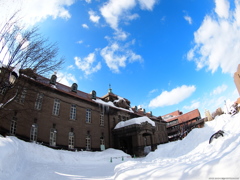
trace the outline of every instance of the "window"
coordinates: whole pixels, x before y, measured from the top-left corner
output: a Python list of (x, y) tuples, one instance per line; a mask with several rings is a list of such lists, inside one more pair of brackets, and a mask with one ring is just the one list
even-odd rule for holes
[(76, 120), (76, 105), (72, 104), (70, 110), (70, 119), (72, 120)]
[(51, 76), (50, 83), (51, 84), (55, 85), (56, 84), (57, 76), (55, 74)]
[(86, 140), (86, 150), (91, 150), (91, 140), (90, 135), (87, 135)]
[(37, 141), (37, 136), (38, 128), (37, 124), (33, 124), (31, 128), (30, 135), (30, 141), (35, 142)]
[(76, 93), (77, 91), (78, 85), (75, 83), (73, 83), (71, 89), (71, 91)]
[(57, 115), (59, 115), (60, 105), (60, 100), (59, 99), (55, 99), (54, 101), (53, 110), (53, 115), (59, 116)]
[(100, 126), (104, 126), (104, 113), (102, 112), (100, 112)]
[(91, 109), (86, 109), (86, 121), (87, 123), (91, 123)]
[(3, 95), (6, 93), (7, 88), (4, 87), (0, 89), (0, 94)]
[(10, 129), (10, 134), (15, 135), (16, 133), (17, 122), (17, 118), (15, 117), (13, 117), (11, 122)]
[(96, 100), (96, 91), (94, 89), (91, 93), (92, 97), (91, 98)]
[(54, 128), (53, 127), (50, 131), (50, 136), (49, 145), (52, 146), (56, 146), (56, 140), (57, 130)]
[(74, 149), (74, 133), (73, 132), (69, 132), (68, 148), (70, 149)]
[(104, 145), (105, 144), (104, 139), (102, 136), (100, 139), (100, 145)]
[(37, 97), (35, 104), (35, 109), (37, 110), (41, 110), (43, 98), (43, 93), (39, 93), (38, 92)]
[(22, 104), (24, 104), (27, 91), (28, 90), (24, 87), (22, 91), (18, 96), (17, 98), (17, 102), (18, 102)]

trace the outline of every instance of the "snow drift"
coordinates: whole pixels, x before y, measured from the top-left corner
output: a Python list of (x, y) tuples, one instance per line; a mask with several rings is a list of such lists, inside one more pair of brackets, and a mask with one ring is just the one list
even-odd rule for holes
[[(43, 180), (86, 179), (117, 179), (121, 180), (138, 179), (180, 179), (184, 180), (189, 179), (210, 179), (223, 178), (240, 179), (240, 173), (239, 169), (240, 165), (240, 112), (234, 116), (224, 115), (217, 117), (213, 121), (205, 123), (205, 127), (200, 129), (195, 129), (190, 132), (187, 137), (182, 140), (165, 144), (159, 145), (157, 150), (150, 153), (146, 158), (128, 158), (130, 156), (119, 150), (110, 149), (100, 152), (72, 152), (59, 150), (55, 150), (36, 144), (23, 142), (14, 137), (0, 137), (0, 179), (17, 180), (21, 179), (28, 180)], [(219, 130), (224, 130), (224, 136), (214, 140), (209, 145), (209, 137)]]

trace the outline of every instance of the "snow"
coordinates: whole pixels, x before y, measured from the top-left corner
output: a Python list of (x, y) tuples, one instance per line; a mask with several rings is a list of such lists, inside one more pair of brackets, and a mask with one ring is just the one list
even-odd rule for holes
[[(110, 149), (100, 152), (85, 152), (87, 151), (74, 152), (59, 150), (54, 150), (38, 144), (25, 142), (13, 137), (0, 137), (0, 179), (17, 180), (21, 179), (28, 180), (74, 180), (78, 179), (85, 180), (115, 179), (117, 180), (146, 179), (150, 180), (167, 179), (179, 180), (200, 179), (240, 179), (240, 173), (239, 169), (240, 165), (240, 113), (233, 116), (224, 114), (215, 118), (215, 120), (205, 123), (205, 127), (200, 129), (194, 129), (182, 140), (177, 141), (165, 144), (159, 145), (157, 150), (148, 154), (145, 158), (128, 158), (130, 156), (119, 150)], [(224, 136), (213, 140), (210, 145), (208, 141), (212, 134), (219, 130), (225, 131)]]
[[(109, 101), (110, 102), (106, 102), (100, 99), (96, 99), (95, 101), (94, 99), (92, 100), (99, 104), (102, 104), (106, 106), (109, 106), (119, 109), (131, 112), (133, 112), (133, 110), (131, 108), (127, 109), (126, 109), (119, 107), (115, 106), (113, 102)], [(119, 99), (117, 100), (115, 100), (115, 102), (121, 100)]]
[(118, 129), (124, 127), (135, 124), (140, 124), (146, 122), (150, 123), (151, 124), (153, 125), (151, 126), (155, 126), (155, 122), (148, 118), (149, 117), (144, 116), (142, 117), (135, 118), (128, 120), (119, 122), (115, 127), (114, 129)]

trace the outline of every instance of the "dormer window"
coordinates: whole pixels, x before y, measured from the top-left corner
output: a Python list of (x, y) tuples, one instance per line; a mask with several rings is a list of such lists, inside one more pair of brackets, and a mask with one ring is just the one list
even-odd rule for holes
[(138, 111), (138, 107), (136, 105), (134, 108), (137, 113)]
[(54, 74), (51, 76), (50, 83), (51, 84), (55, 85), (56, 83), (57, 76)]
[(78, 85), (75, 83), (73, 83), (71, 89), (71, 91), (76, 93), (78, 88)]
[(96, 100), (96, 91), (93, 90), (91, 93), (91, 98)]

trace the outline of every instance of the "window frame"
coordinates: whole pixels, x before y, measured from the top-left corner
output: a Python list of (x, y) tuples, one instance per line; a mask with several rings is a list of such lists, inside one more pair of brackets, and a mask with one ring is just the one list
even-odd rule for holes
[(41, 110), (42, 109), (42, 105), (44, 94), (42, 93), (38, 93), (37, 96), (35, 103), (35, 109), (37, 110)]
[(70, 108), (70, 120), (76, 120), (77, 114), (77, 108), (76, 104), (72, 104)]
[(52, 114), (56, 116), (58, 116), (60, 111), (60, 99), (54, 99), (53, 109)]
[(73, 132), (69, 132), (68, 139), (68, 149), (74, 149), (74, 141), (75, 143), (74, 139), (75, 141), (74, 133)]
[(17, 125), (17, 118), (15, 117), (13, 117), (11, 121), (10, 128), (10, 134), (12, 135), (16, 135)]
[(91, 138), (89, 134), (88, 137), (87, 135), (85, 141), (86, 139), (86, 149), (87, 151), (91, 150)]
[(21, 93), (18, 94), (17, 97), (16, 101), (21, 104), (24, 104), (26, 97), (27, 92), (27, 88), (25, 87), (24, 86), (21, 92)]
[(100, 112), (100, 126), (104, 126), (104, 113), (102, 112)]
[(37, 142), (38, 127), (38, 126), (35, 122), (34, 125), (33, 123), (30, 131), (30, 141), (33, 142)]
[(88, 123), (91, 123), (91, 111), (93, 111), (89, 108), (87, 108), (86, 111), (86, 121), (84, 122)]
[(55, 128), (51, 128), (50, 131), (49, 145), (55, 147), (56, 146), (57, 136), (57, 130)]

